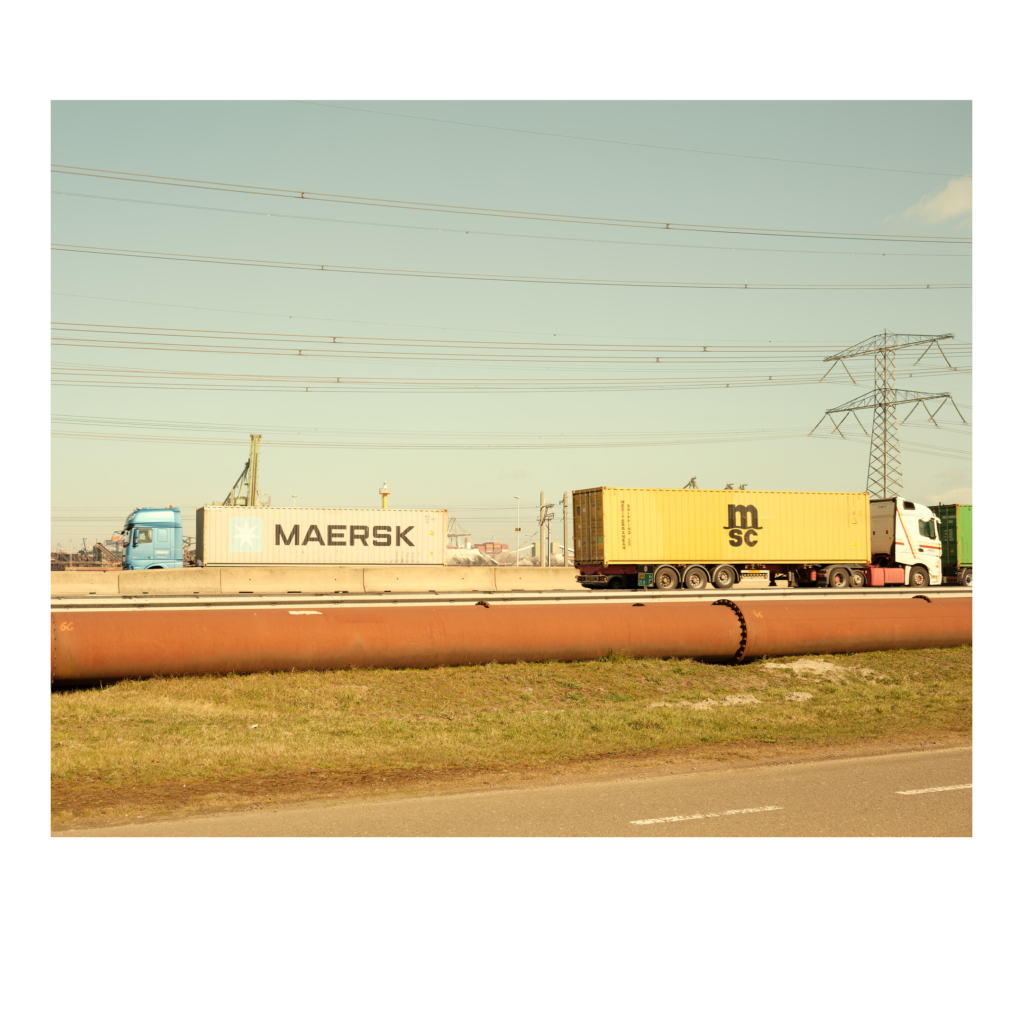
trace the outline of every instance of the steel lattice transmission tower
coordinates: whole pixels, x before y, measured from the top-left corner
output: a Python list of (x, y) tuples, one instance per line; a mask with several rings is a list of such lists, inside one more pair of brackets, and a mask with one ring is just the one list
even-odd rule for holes
[[(950, 393), (929, 393), (900, 390), (896, 388), (896, 352), (900, 349), (923, 345), (927, 346), (918, 359), (918, 364), (934, 345), (950, 368), (954, 370), (939, 342), (954, 338), (954, 334), (932, 335), (895, 334), (885, 331), (825, 359), (833, 364), (821, 379), (823, 381), (837, 364), (841, 364), (852, 382), (857, 383), (845, 364), (846, 359), (874, 354), (875, 386), (874, 391), (828, 410), (813, 430), (811, 434), (829, 417), (833, 425), (832, 432), (844, 437), (841, 427), (851, 414), (863, 432), (867, 431), (857, 415), (859, 411), (873, 410), (870, 452), (866, 488), (872, 497), (883, 498), (903, 493), (903, 482), (896, 405), (914, 403), (903, 422), (921, 405), (936, 428), (935, 417), (947, 400), (964, 420)], [(932, 412), (927, 403), (938, 400), (939, 404)], [(846, 414), (837, 423), (835, 415), (840, 413)]]

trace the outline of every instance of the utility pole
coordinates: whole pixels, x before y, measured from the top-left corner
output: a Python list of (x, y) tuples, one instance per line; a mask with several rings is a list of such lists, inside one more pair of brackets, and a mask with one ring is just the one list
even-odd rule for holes
[(564, 491), (563, 498), (563, 565), (568, 568), (568, 548), (569, 536), (568, 513), (570, 509), (569, 498), (569, 493)]
[(539, 529), (539, 550), (540, 566), (544, 567), (546, 562), (545, 555), (546, 555), (545, 532), (545, 518), (546, 508), (544, 500), (545, 496), (543, 490), (540, 494)]
[(549, 560), (547, 552), (547, 536), (549, 532), (546, 528), (548, 523), (554, 518), (554, 513), (548, 511), (555, 506), (552, 504), (545, 504), (545, 495), (543, 491), (540, 494), (540, 509), (539, 518), (540, 530), (539, 534), (540, 556), (540, 565), (543, 567), (549, 565)]
[(516, 566), (519, 567), (519, 553), (521, 529), (520, 524), (520, 496), (514, 496), (517, 503), (517, 525), (515, 529), (516, 535), (515, 541), (516, 545)]
[[(949, 393), (929, 393), (900, 390), (896, 388), (896, 350), (923, 345), (927, 346), (916, 362), (920, 362), (934, 345), (951, 370), (955, 370), (941, 348), (940, 341), (954, 338), (954, 334), (932, 335), (893, 334), (887, 330), (825, 359), (833, 364), (821, 379), (825, 379), (839, 362), (852, 382), (857, 384), (845, 363), (846, 359), (873, 354), (875, 366), (875, 387), (873, 391), (828, 410), (810, 434), (828, 417), (833, 425), (832, 432), (844, 438), (841, 428), (851, 414), (864, 435), (869, 434), (857, 415), (858, 411), (873, 410), (871, 441), (866, 488), (873, 498), (887, 498), (904, 492), (896, 405), (914, 403), (902, 422), (906, 422), (917, 407), (921, 405), (932, 424), (938, 428), (935, 417), (948, 400), (966, 425), (966, 421)], [(929, 410), (927, 402), (940, 402), (934, 411)], [(844, 412), (842, 419), (836, 422), (834, 416)]]

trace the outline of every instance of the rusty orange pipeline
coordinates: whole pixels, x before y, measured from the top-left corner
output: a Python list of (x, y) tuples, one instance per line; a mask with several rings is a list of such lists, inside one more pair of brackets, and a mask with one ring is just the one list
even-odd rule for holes
[(391, 668), (552, 660), (592, 660), (616, 651), (631, 657), (689, 657), (712, 661), (746, 660), (764, 655), (805, 654), (954, 645), (971, 641), (971, 602), (966, 599), (843, 601), (673, 603), (601, 606), (555, 605), (370, 608), (83, 611), (51, 613), (51, 668), (53, 680), (95, 679), (361, 667)]
[(829, 599), (810, 601), (721, 601), (716, 603), (734, 608), (741, 624), (743, 643), (736, 656), (738, 661), (767, 656), (860, 652), (864, 651), (954, 646), (972, 643), (972, 600), (960, 598), (933, 599), (918, 597), (877, 601)]
[(732, 659), (741, 643), (741, 625), (732, 609), (708, 604), (680, 606), (489, 606), (483, 603), (476, 606), (409, 608), (356, 608), (87, 612), (52, 614), (52, 676), (58, 680), (354, 667), (411, 667), (547, 660), (593, 660), (614, 651), (637, 657), (685, 656), (723, 661)]

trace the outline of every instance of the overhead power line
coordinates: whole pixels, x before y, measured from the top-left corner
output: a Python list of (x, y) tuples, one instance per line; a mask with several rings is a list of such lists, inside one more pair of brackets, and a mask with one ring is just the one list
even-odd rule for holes
[[(494, 334), (549, 338), (587, 338), (711, 344), (734, 343), (768, 344), (789, 343), (786, 339), (675, 338), (659, 336), (601, 335), (545, 331), (521, 331), (476, 327), (460, 327), (449, 325), (428, 325), (411, 323), (355, 320), (342, 318), (318, 317), (295, 314), (271, 313), (260, 311), (166, 303), (53, 291), (52, 295), (157, 307), (231, 313), (281, 319), (310, 321), (320, 323), (352, 323), (366, 325)], [(821, 344), (833, 347), (837, 344), (851, 344), (837, 339), (804, 339), (792, 343)]]
[(401, 224), (287, 214), (196, 205), (58, 191), (53, 189), (51, 194), (56, 195), (182, 209), (254, 216), (264, 219), (283, 219), (417, 231), (435, 234), (451, 234), (461, 236), (488, 237), (660, 248), (692, 249), (734, 252), (789, 253), (845, 256), (952, 258), (971, 259), (971, 253), (874, 252), (835, 250), (820, 250), (739, 246), (703, 245), (692, 243), (663, 243), (626, 239), (586, 238), (472, 230), (421, 225)]
[[(374, 440), (394, 441), (415, 440), (463, 441), (468, 437), (481, 443), (526, 441), (530, 443), (542, 441), (552, 443), (566, 441), (641, 441), (729, 437), (737, 439), (765, 434), (764, 428), (753, 429), (673, 431), (596, 431), (552, 433), (548, 430), (484, 431), (474, 427), (470, 430), (421, 430), (397, 429), (379, 426), (301, 426), (256, 422), (230, 423), (189, 420), (180, 421), (148, 418), (74, 414), (52, 414), (51, 424), (66, 427), (72, 426), (126, 430), (136, 434), (145, 431), (175, 431), (235, 434), (231, 443), (249, 445), (248, 435), (254, 431), (272, 439), (282, 436), (299, 436), (314, 440), (336, 437), (348, 440), (364, 438)], [(109, 509), (121, 506), (77, 506), (54, 507), (64, 511)], [(768, 431), (789, 434), (797, 427), (777, 427)], [(936, 429), (921, 423), (908, 425), (918, 429)], [(953, 428), (951, 432), (969, 434), (971, 430)]]
[[(803, 440), (808, 436), (804, 432), (752, 430), (732, 433), (743, 436), (718, 435), (703, 433), (688, 437), (666, 437), (658, 439), (634, 440), (565, 439), (492, 441), (479, 440), (435, 441), (423, 439), (412, 441), (378, 441), (368, 440), (322, 441), (265, 440), (260, 443), (267, 447), (321, 450), (435, 450), (458, 451), (478, 450), (495, 451), (593, 449), (694, 446), (727, 443), (749, 443), (755, 440), (768, 441)], [(181, 437), (123, 432), (52, 430), (50, 436), (56, 438), (95, 441), (125, 441), (135, 443), (157, 443), (198, 445), (243, 446), (249, 442), (244, 439)], [(971, 453), (967, 451), (911, 442), (903, 446), (909, 450), (964, 461), (971, 460)], [(85, 521), (80, 517), (68, 517), (69, 521)], [(840, 440), (858, 440), (853, 437)]]
[(207, 255), (157, 252), (60, 243), (53, 243), (52, 250), (73, 253), (223, 265), (320, 272), (489, 282), (668, 289), (735, 290), (810, 290), (814, 291), (929, 290), (970, 289), (971, 283), (834, 284), (734, 282), (696, 282), (574, 278), (534, 275), (489, 274), (411, 269), (320, 264), (290, 261), (254, 260)]
[[(270, 334), (259, 332), (204, 330), (54, 322), (51, 342), (55, 347), (267, 357), (295, 359), (402, 362), (435, 362), (447, 365), (531, 365), (539, 367), (570, 367), (575, 371), (584, 359), (590, 371), (606, 368), (649, 370), (653, 367), (677, 371), (685, 367), (703, 372), (732, 370), (738, 363), (745, 367), (784, 367), (789, 373), (797, 366), (808, 370), (821, 364), (822, 343), (764, 343), (667, 345), (603, 343), (545, 340), (516, 341), (468, 339), (449, 340), (418, 338)], [(960, 363), (969, 357), (970, 345), (956, 342), (946, 350)], [(926, 364), (919, 372), (926, 373), (934, 368)]]
[[(651, 440), (575, 440), (519, 441), (501, 442), (470, 440), (442, 442), (425, 440), (400, 442), (364, 441), (299, 441), (285, 440), (260, 442), (267, 447), (298, 448), (321, 450), (339, 449), (350, 450), (541, 450), (657, 447), (738, 442), (736, 441), (795, 439), (805, 436), (805, 432), (790, 431), (786, 432), (749, 431), (746, 437), (717, 437), (705, 434), (687, 438)], [(153, 443), (220, 445), (235, 445), (243, 443), (235, 439), (161, 436), (150, 434), (54, 430), (51, 437), (91, 440), (117, 440)]]
[(484, 129), (636, 148), (641, 148), (722, 157), (845, 169), (949, 177), (972, 177), (967, 173), (940, 172), (821, 161), (816, 161), (748, 154), (608, 139), (501, 126), (388, 111), (374, 110), (342, 104), (335, 104), (318, 101), (295, 101), (303, 104), (356, 112)]
[(972, 238), (964, 236), (928, 236), (838, 231), (815, 231), (803, 229), (761, 228), (745, 226), (715, 225), (667, 221), (513, 210), (317, 192), (313, 191), (182, 178), (60, 164), (52, 164), (53, 173), (181, 187), (260, 195), (271, 197), (406, 209), (426, 212), (592, 225), (610, 227), (763, 236), (870, 241), (897, 241), (951, 244), (968, 244)]
[[(820, 384), (818, 374), (775, 374), (672, 377), (625, 377), (621, 374), (607, 378), (576, 377), (551, 379), (536, 376), (518, 379), (505, 376), (487, 378), (359, 377), (351, 375), (325, 376), (255, 373), (248, 374), (207, 372), (190, 369), (151, 369), (64, 363), (53, 363), (51, 380), (54, 385), (171, 390), (201, 390), (261, 392), (286, 391), (305, 393), (465, 393), (558, 392), (569, 393), (592, 392), (659, 391), (711, 388), (771, 387)], [(935, 372), (951, 372), (943, 368)]]

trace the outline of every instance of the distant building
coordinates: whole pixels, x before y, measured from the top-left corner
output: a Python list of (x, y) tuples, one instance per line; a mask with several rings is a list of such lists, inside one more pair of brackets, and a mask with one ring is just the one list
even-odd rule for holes
[(474, 545), (474, 548), (484, 554), (493, 556), (505, 552), (509, 550), (509, 545), (501, 542), (492, 541)]

